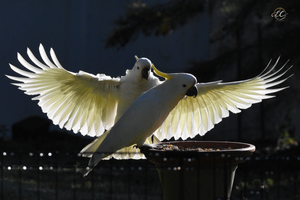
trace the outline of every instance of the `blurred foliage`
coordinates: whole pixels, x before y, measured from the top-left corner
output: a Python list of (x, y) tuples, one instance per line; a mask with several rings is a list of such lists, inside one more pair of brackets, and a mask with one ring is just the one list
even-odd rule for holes
[(295, 127), (292, 122), (292, 118), (290, 114), (287, 114), (285, 117), (285, 123), (280, 126), (280, 132), (279, 136), (277, 140), (277, 145), (275, 149), (277, 151), (289, 150), (290, 149), (298, 146), (298, 142), (295, 138)]
[(140, 33), (146, 36), (150, 36), (154, 33), (155, 36), (164, 36), (172, 33), (176, 29), (186, 24), (188, 20), (192, 18), (199, 13), (203, 11), (203, 7), (205, 2), (204, 0), (193, 1), (179, 0), (171, 1), (167, 3), (159, 4), (153, 6), (149, 6), (141, 1), (135, 1), (128, 4), (125, 16), (121, 16), (120, 18), (115, 21), (116, 28), (112, 30), (106, 42), (106, 47), (118, 46), (118, 48), (124, 47), (127, 44), (132, 40), (136, 39)]
[[(211, 30), (210, 41), (213, 44), (219, 42), (220, 46), (217, 56), (213, 59), (202, 64), (202, 68), (219, 65), (223, 65), (236, 59), (236, 53), (241, 52), (245, 55), (251, 55), (252, 59), (255, 54), (263, 52), (269, 57), (276, 55), (287, 55), (291, 58), (298, 58), (298, 53), (297, 48), (300, 44), (300, 40), (298, 36), (300, 32), (300, 16), (298, 12), (300, 9), (300, 1), (291, 1), (277, 0), (265, 1), (247, 0), (243, 1), (231, 0), (216, 1), (202, 0), (195, 1), (193, 0), (174, 0), (163, 3), (150, 6), (142, 1), (134, 1), (128, 4), (125, 15), (118, 18), (115, 22), (115, 27), (111, 32), (106, 41), (106, 47), (112, 47), (116, 46), (118, 49), (126, 45), (137, 38), (141, 34), (147, 37), (154, 35), (157, 36), (166, 36), (172, 33), (186, 24), (197, 15), (202, 13), (205, 9), (203, 8), (208, 8), (211, 16), (211, 20), (216, 20), (218, 25)], [(283, 22), (279, 22), (270, 15), (278, 7), (283, 7), (288, 13), (287, 17)], [(231, 41), (238, 40), (238, 36), (241, 44)], [(194, 62), (193, 65), (197, 66), (197, 62)], [(228, 38), (232, 39), (228, 43)]]
[(288, 132), (284, 132), (286, 133), (281, 134), (278, 139), (277, 146), (278, 149), (282, 150), (286, 149), (290, 149), (293, 146), (298, 146), (298, 143), (296, 139), (295, 141), (295, 138), (291, 136), (290, 135)]
[[(270, 58), (281, 55), (285, 59), (292, 59), (299, 62), (297, 48), (300, 44), (300, 40), (298, 36), (300, 32), (300, 15), (297, 13), (300, 9), (300, 1), (294, 1), (273, 0), (269, 1), (257, 1), (253, 0), (243, 1), (227, 0), (229, 1), (224, 1), (215, 8), (222, 15), (220, 25), (219, 27), (212, 31), (210, 38), (211, 43), (221, 43), (219, 50), (216, 57), (211, 64), (221, 65), (226, 61), (236, 60), (237, 53), (241, 55), (243, 68), (248, 68), (253, 70), (253, 67), (261, 68), (263, 56)], [(271, 16), (274, 11), (277, 7), (282, 7), (288, 12), (286, 19), (279, 21), (275, 19)], [(228, 42), (228, 38), (231, 42)]]

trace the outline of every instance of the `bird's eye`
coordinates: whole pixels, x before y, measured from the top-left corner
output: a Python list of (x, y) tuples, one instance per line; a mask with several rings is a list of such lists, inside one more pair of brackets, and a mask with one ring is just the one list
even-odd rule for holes
[(137, 66), (137, 69), (139, 69), (139, 66)]
[(186, 84), (183, 84), (183, 87), (186, 87)]

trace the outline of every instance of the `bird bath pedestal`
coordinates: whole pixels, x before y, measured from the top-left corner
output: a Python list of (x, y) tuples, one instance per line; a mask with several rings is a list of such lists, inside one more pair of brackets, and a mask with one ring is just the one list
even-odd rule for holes
[[(182, 141), (180, 142), (170, 142), (154, 144), (153, 148), (144, 147), (142, 151), (148, 160), (156, 165), (159, 175), (165, 200), (210, 200), (221, 199), (230, 199), (234, 177), (238, 164), (244, 162), (246, 158), (252, 154), (255, 150), (255, 146), (249, 144), (233, 142), (201, 141)], [(179, 146), (183, 149), (191, 147), (199, 147), (205, 150), (204, 151), (188, 150), (170, 150), (165, 148), (172, 147), (171, 145), (175, 146)], [(162, 144), (167, 147), (162, 149), (156, 147)], [(220, 149), (218, 150), (208, 150), (205, 148)]]

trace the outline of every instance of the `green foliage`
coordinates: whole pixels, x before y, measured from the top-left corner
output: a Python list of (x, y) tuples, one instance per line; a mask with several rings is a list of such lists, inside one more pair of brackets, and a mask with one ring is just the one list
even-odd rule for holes
[(289, 132), (285, 132), (279, 136), (277, 144), (277, 147), (282, 150), (283, 149), (289, 149), (293, 146), (298, 146), (298, 142), (297, 141), (294, 137), (290, 136)]

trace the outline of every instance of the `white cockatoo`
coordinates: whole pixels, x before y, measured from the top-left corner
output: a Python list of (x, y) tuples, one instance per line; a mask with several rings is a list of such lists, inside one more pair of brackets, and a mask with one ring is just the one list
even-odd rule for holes
[[(13, 83), (13, 85), (19, 86), (19, 90), (24, 90), (27, 95), (38, 95), (32, 100), (39, 100), (38, 104), (52, 121), (61, 128), (65, 127), (67, 130), (71, 130), (75, 133), (79, 132), (83, 135), (96, 136), (102, 135), (104, 131), (110, 129), (134, 101), (137, 98), (143, 93), (153, 87), (159, 84), (159, 79), (152, 74), (151, 69), (152, 62), (149, 59), (136, 57), (136, 62), (131, 70), (126, 70), (126, 75), (116, 78), (112, 78), (103, 74), (94, 75), (81, 71), (75, 73), (65, 70), (59, 62), (52, 47), (50, 53), (52, 62), (48, 57), (43, 46), (41, 44), (39, 48), (41, 57), (45, 64), (41, 63), (28, 48), (27, 53), (34, 65), (30, 64), (18, 53), (17, 57), (20, 63), (31, 72), (22, 70), (10, 64), (11, 69), (24, 77), (7, 76), (8, 78), (22, 83)], [(121, 150), (123, 154), (114, 154), (113, 157), (118, 158), (129, 158), (130, 154), (132, 158), (138, 159), (144, 156), (135, 148), (129, 147)], [(146, 143), (159, 142), (155, 137), (148, 138)], [(136, 153), (126, 154), (127, 151), (135, 152)]]
[(89, 167), (88, 172), (103, 158), (125, 147), (135, 145), (138, 147), (142, 147), (146, 139), (151, 136), (156, 129), (160, 127), (174, 107), (186, 96), (196, 97), (198, 92), (196, 86), (197, 80), (192, 74), (180, 73), (164, 74), (158, 71), (153, 65), (154, 70), (159, 74), (163, 75), (166, 79), (164, 82), (147, 91), (137, 98), (133, 103), (115, 124), (112, 128), (96, 139), (90, 144), (85, 147), (81, 152), (82, 155), (90, 157)]

